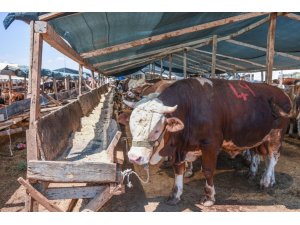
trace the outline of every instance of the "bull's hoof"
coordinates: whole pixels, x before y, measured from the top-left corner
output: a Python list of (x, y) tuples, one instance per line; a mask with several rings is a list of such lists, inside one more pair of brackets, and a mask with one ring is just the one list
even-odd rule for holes
[(189, 178), (193, 176), (194, 175), (193, 171), (186, 171), (184, 174), (185, 179), (186, 178)]
[(166, 200), (165, 203), (168, 205), (174, 206), (178, 204), (181, 200), (180, 199), (173, 196), (169, 196)]
[(211, 199), (210, 199), (206, 196), (204, 196), (201, 201), (200, 203), (202, 203), (200, 204), (206, 207), (210, 207), (214, 205), (215, 203), (215, 201)]
[(263, 178), (260, 180), (260, 189), (262, 190), (266, 190), (271, 188), (274, 187), (275, 183), (275, 181), (271, 179), (267, 179)]

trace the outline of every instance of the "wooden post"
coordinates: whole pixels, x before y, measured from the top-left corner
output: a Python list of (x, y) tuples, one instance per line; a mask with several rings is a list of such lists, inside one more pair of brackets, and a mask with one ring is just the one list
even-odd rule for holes
[(69, 95), (70, 93), (70, 78), (68, 75), (67, 78), (66, 76), (64, 80), (65, 82), (65, 89), (68, 93)]
[(187, 77), (187, 63), (186, 59), (187, 57), (187, 53), (186, 48), (183, 53), (183, 65), (184, 75), (184, 79), (188, 78)]
[(12, 83), (11, 74), (9, 74), (9, 106), (12, 102)]
[(172, 54), (170, 54), (169, 57), (169, 79), (171, 79), (172, 69)]
[(53, 77), (53, 87), (54, 95), (56, 100), (59, 100), (58, 97), (57, 91), (57, 87), (56, 78)]
[(163, 69), (163, 59), (161, 59), (160, 62), (161, 66), (160, 71), (160, 76), (162, 79)]
[(81, 65), (79, 65), (79, 96), (82, 95), (82, 80), (83, 66)]
[(274, 54), (275, 50), (274, 51), (275, 41), (275, 33), (276, 23), (277, 13), (271, 13), (270, 18), (269, 28), (268, 32), (267, 43), (266, 64), (266, 80), (267, 84), (271, 84), (272, 82), (273, 63), (274, 58)]
[(24, 75), (24, 96), (25, 100), (27, 96), (27, 92), (26, 87), (27, 86), (26, 82), (27, 84), (26, 79), (26, 75)]
[(216, 62), (217, 46), (217, 35), (213, 35), (212, 53), (212, 60), (211, 75), (212, 78), (216, 78), (216, 72), (215, 74), (216, 66)]
[(98, 87), (102, 86), (101, 85), (100, 80), (100, 73), (98, 71)]
[(32, 81), (31, 77), (32, 71), (32, 67), (33, 61), (32, 63), (33, 57), (33, 53), (34, 37), (34, 21), (31, 21), (30, 24), (30, 50), (29, 61), (29, 65), (28, 82), (28, 87), (27, 94), (28, 92), (27, 98), (30, 98), (31, 97), (32, 89), (32, 84), (31, 80)]
[(264, 82), (264, 73), (265, 72), (261, 71), (261, 82)]
[[(37, 160), (39, 157), (39, 153), (37, 139), (37, 132), (36, 128), (35, 123), (40, 117), (40, 82), (41, 76), (42, 54), (43, 42), (42, 35), (38, 33), (33, 33), (33, 44), (31, 49), (31, 53), (32, 59), (30, 60), (31, 64), (31, 68), (29, 78), (30, 76), (29, 84), (31, 84), (31, 96), (30, 113), (29, 128), (26, 133), (27, 145), (27, 161), (32, 160)], [(34, 200), (30, 195), (26, 194), (26, 198), (25, 203), (26, 211), (37, 211), (38, 207), (37, 203)]]
[(92, 78), (92, 84), (91, 86), (94, 90), (95, 86), (95, 77), (93, 69), (91, 72)]

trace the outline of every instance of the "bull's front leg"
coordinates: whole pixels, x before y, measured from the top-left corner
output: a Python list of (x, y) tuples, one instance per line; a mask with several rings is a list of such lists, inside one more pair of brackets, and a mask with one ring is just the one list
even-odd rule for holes
[(206, 179), (206, 183), (204, 189), (204, 195), (201, 201), (201, 204), (205, 206), (210, 206), (214, 205), (215, 201), (215, 194), (216, 194), (213, 181), (214, 172), (216, 168), (217, 156), (218, 151), (214, 149), (207, 149), (203, 151), (202, 160), (202, 171)]
[(174, 164), (173, 167), (175, 175), (175, 181), (174, 186), (171, 193), (166, 202), (167, 204), (171, 205), (175, 205), (179, 203), (181, 199), (181, 196), (183, 192), (183, 177), (185, 170), (185, 164), (186, 163), (182, 162), (178, 164)]

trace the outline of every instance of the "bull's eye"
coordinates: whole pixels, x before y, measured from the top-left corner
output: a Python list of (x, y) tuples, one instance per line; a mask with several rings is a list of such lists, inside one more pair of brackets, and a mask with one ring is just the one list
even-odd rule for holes
[(156, 130), (155, 133), (159, 133), (159, 130)]

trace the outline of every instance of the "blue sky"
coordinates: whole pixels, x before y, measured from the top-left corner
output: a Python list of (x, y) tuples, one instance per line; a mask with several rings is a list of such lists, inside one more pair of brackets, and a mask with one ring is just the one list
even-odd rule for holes
[[(7, 13), (3, 12), (0, 12), (0, 62), (13, 63), (24, 65), (28, 65), (29, 59), (29, 25), (21, 21), (15, 20), (10, 26), (7, 30), (5, 30), (2, 23)], [(43, 52), (42, 67), (49, 69), (57, 69), (66, 66), (66, 67), (78, 70), (78, 64), (65, 56), (44, 42), (43, 47)]]

